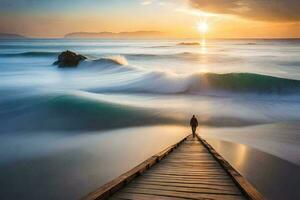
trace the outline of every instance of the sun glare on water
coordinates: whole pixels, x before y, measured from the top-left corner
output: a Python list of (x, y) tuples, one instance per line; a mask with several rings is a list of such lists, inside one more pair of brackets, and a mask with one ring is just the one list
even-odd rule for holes
[(205, 22), (207, 21), (202, 21), (198, 23), (197, 26), (196, 26), (198, 30), (201, 35), (201, 43), (200, 41), (201, 48), (201, 52), (203, 55), (206, 51), (206, 35), (209, 29), (209, 27), (207, 23)]

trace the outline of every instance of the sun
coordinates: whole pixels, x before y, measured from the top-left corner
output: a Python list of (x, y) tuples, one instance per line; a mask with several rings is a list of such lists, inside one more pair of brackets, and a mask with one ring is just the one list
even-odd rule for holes
[(198, 23), (198, 27), (197, 25), (198, 31), (202, 34), (206, 34), (207, 33), (209, 28), (207, 23), (205, 22), (202, 22)]

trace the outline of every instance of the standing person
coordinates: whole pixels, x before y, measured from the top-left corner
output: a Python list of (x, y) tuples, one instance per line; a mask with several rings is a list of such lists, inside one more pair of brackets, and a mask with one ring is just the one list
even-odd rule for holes
[(198, 121), (196, 117), (194, 116), (196, 115), (193, 115), (190, 121), (190, 125), (192, 129), (193, 137), (195, 137), (196, 131), (198, 125)]

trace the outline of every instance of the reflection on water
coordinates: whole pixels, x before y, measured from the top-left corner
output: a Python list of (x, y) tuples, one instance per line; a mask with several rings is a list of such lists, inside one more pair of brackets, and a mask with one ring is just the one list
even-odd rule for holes
[(247, 151), (248, 149), (249, 148), (244, 145), (236, 145), (234, 149), (234, 151), (239, 153), (239, 154), (235, 159), (233, 162), (234, 162), (237, 168), (245, 168), (245, 159), (247, 156), (248, 151)]
[(200, 43), (201, 49), (200, 53), (201, 51), (201, 54), (205, 54), (207, 49), (206, 40), (205, 38), (202, 38)]
[[(267, 153), (278, 157), (282, 159), (293, 163), (300, 166), (300, 130), (299, 121), (295, 121), (293, 122), (285, 122), (259, 125), (242, 127), (237, 128), (235, 127), (219, 128), (205, 127), (201, 127), (201, 135), (206, 138), (217, 139), (221, 140), (240, 144), (244, 144), (251, 147)], [(237, 111), (243, 111), (239, 107)], [(282, 113), (285, 111), (281, 109)]]
[(206, 138), (209, 143), (228, 161), (250, 182), (268, 199), (273, 200), (300, 200), (300, 192), (298, 188), (300, 184), (300, 167), (292, 163), (283, 160), (277, 157), (271, 155), (251, 148), (245, 145), (228, 142), (223, 141), (214, 139)]

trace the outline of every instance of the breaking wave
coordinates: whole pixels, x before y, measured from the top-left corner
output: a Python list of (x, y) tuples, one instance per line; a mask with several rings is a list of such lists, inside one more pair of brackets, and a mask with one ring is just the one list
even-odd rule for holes
[[(101, 86), (94, 88), (94, 91), (105, 92), (133, 92), (142, 93), (140, 92), (151, 93), (167, 94), (186, 93), (217, 92), (222, 91), (236, 93), (276, 94), (296, 94), (300, 93), (300, 80), (296, 80), (251, 73), (229, 73), (225, 74), (207, 73), (203, 74), (197, 73), (185, 75), (165, 72), (166, 71), (151, 71), (135, 66), (130, 65), (126, 58), (139, 57), (144, 60), (147, 57), (177, 57), (181, 58), (186, 57), (190, 58), (199, 56), (196, 53), (186, 52), (166, 55), (146, 54), (126, 54), (126, 56), (119, 55), (105, 56), (95, 60), (91, 60), (89, 59), (80, 63), (79, 68), (93, 69), (102, 70), (116, 70), (119, 72), (129, 71), (138, 72), (141, 76), (136, 76), (132, 79), (128, 78), (128, 81), (122, 82), (122, 85), (118, 84), (112, 84), (111, 87), (101, 87)], [(31, 56), (52, 55), (59, 54), (54, 52), (25, 52), (17, 55)]]
[(109, 56), (105, 57), (95, 60), (94, 60), (91, 62), (98, 63), (108, 63), (120, 65), (124, 65), (124, 66), (128, 65), (128, 61), (127, 60), (124, 56), (118, 55), (116, 56)]
[(138, 78), (129, 81), (126, 84), (122, 83), (122, 85), (118, 84), (103, 88), (92, 90), (98, 92), (147, 93), (170, 94), (188, 93), (193, 94), (216, 93), (220, 94), (220, 92), (235, 93), (270, 94), (292, 95), (296, 94), (300, 94), (300, 80), (295, 80), (251, 73), (238, 73), (218, 74), (212, 73), (200, 74), (180, 75), (161, 71), (155, 71), (151, 72), (143, 72)]

